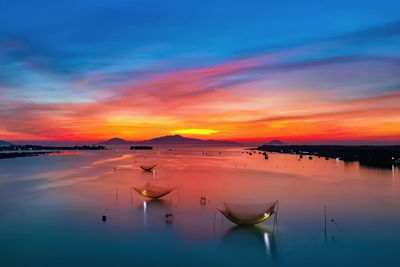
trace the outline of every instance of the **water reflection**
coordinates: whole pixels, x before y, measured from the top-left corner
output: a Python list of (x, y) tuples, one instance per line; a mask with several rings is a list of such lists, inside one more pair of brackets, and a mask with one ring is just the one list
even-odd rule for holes
[(336, 241), (337, 222), (336, 221), (332, 216), (331, 214), (329, 218), (327, 214), (327, 208), (325, 204), (324, 207), (324, 244), (327, 245), (335, 245)]
[(163, 199), (145, 199), (147, 200), (143, 200), (142, 204), (140, 205), (143, 212), (143, 219), (144, 227), (148, 227), (159, 226), (163, 224), (165, 224), (164, 218), (167, 213), (169, 213), (170, 209), (171, 209), (171, 205), (170, 201)]
[(277, 235), (277, 231), (273, 231), (265, 227), (257, 225), (252, 226), (234, 226), (228, 229), (223, 236), (223, 240), (224, 246), (230, 247), (235, 250), (250, 250), (256, 254), (265, 254), (270, 260), (275, 261), (278, 259), (277, 244), (275, 236)]
[(147, 199), (143, 201), (143, 202), (147, 204), (147, 209), (151, 211), (151, 210), (158, 211), (162, 210), (167, 211), (168, 211), (170, 205), (170, 201), (169, 201), (165, 199)]
[[(143, 161), (151, 161), (138, 152), (110, 150), (67, 156), (21, 158), (0, 161), (0, 208), (2, 215), (0, 222), (0, 247), (6, 260), (12, 260), (20, 265), (41, 265), (38, 256), (46, 253), (46, 257), (83, 260), (70, 253), (79, 242), (82, 255), (90, 254), (90, 260), (99, 256), (97, 251), (108, 251), (102, 255), (108, 265), (131, 265), (139, 258), (153, 259), (152, 265), (160, 265), (166, 262), (165, 258), (181, 261), (183, 253), (191, 264), (193, 259), (203, 265), (259, 265), (278, 260), (280, 264), (291, 266), (300, 265), (321, 265), (337, 259), (344, 262), (351, 256), (355, 265), (379, 264), (381, 259), (394, 259), (386, 265), (396, 266), (399, 243), (400, 204), (399, 168), (395, 166), (390, 169), (379, 169), (315, 157), (312, 161), (304, 158), (299, 162), (296, 155), (270, 154), (267, 161), (260, 153), (249, 156), (240, 150), (224, 149), (220, 156), (217, 150), (208, 149), (206, 157), (200, 149), (174, 149), (174, 151), (162, 150), (155, 161), (159, 162), (156, 172), (143, 172), (138, 165)], [(222, 223), (215, 219), (214, 207), (219, 207), (224, 200), (240, 203), (261, 203), (267, 199), (278, 199), (283, 206), (279, 216), (279, 239), (271, 220), (262, 225), (250, 227), (231, 227), (230, 222)], [(130, 188), (147, 182), (159, 183), (165, 186), (176, 186), (181, 189), (163, 199), (144, 199)], [(323, 203), (328, 203), (326, 240), (328, 247), (323, 243)], [(125, 264), (116, 264), (114, 260), (128, 257), (121, 257), (121, 251), (129, 251), (129, 262)], [(165, 216), (171, 209), (172, 202), (173, 225), (165, 223)], [(27, 264), (22, 264), (16, 252), (24, 254)], [(62, 236), (64, 247), (54, 246)], [(100, 221), (102, 214), (107, 216), (107, 223)], [(370, 211), (379, 211), (379, 216), (372, 216)], [(343, 248), (347, 249), (345, 254), (332, 254), (338, 251), (343, 252)], [(370, 231), (378, 225), (380, 231)], [(154, 251), (162, 255), (154, 258)], [(363, 257), (366, 250), (373, 252)], [(77, 262), (67, 262), (72, 266)], [(36, 190), (39, 185), (42, 190)]]

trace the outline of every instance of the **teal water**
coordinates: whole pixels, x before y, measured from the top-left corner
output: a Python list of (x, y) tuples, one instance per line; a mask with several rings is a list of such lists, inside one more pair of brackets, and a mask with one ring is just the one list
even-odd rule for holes
[[(285, 266), (301, 265), (310, 266), (400, 266), (400, 177), (398, 168), (380, 169), (363, 167), (358, 164), (320, 158), (298, 160), (296, 155), (270, 154), (268, 161), (261, 155), (243, 154), (241, 148), (162, 148), (158, 150), (137, 152), (121, 149), (105, 151), (92, 151), (79, 154), (31, 157), (0, 160), (0, 266), (123, 266), (144, 264), (148, 266), (172, 265), (181, 266), (243, 266), (247, 265), (262, 266), (270, 265)], [(273, 229), (273, 218), (253, 227), (237, 227), (214, 211), (224, 202), (245, 203), (265, 203), (279, 199), (277, 227)], [(171, 194), (159, 200), (148, 200), (131, 190), (131, 186), (142, 186), (147, 180), (159, 185), (180, 187)], [(155, 173), (142, 172), (139, 165), (158, 163)], [(172, 224), (165, 223), (164, 216), (171, 209), (174, 215)], [(202, 194), (208, 199), (205, 206), (199, 205)], [(325, 235), (324, 204), (327, 208), (327, 224)], [(101, 215), (107, 215), (107, 222), (102, 222)]]

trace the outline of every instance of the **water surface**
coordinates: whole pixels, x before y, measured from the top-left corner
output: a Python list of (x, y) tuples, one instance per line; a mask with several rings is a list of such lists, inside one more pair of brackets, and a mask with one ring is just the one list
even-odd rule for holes
[[(367, 168), (357, 164), (315, 157), (311, 160), (294, 155), (270, 154), (268, 161), (260, 154), (247, 155), (242, 148), (163, 148), (152, 151), (131, 151), (123, 149), (0, 160), (0, 249), (2, 266), (24, 265), (35, 266), (70, 265), (123, 266), (139, 264), (154, 265), (187, 265), (194, 266), (213, 265), (226, 266), (305, 265), (310, 266), (365, 265), (398, 266), (400, 247), (400, 177), (398, 168), (387, 169)], [(253, 227), (237, 227), (215, 211), (223, 202), (244, 203), (265, 203), (279, 199), (277, 227), (273, 228), (273, 218)], [(141, 186), (148, 181), (163, 186), (179, 187), (173, 193), (159, 200), (147, 200), (132, 190), (131, 186)], [(138, 167), (142, 164), (157, 164), (155, 173), (145, 172)], [(172, 223), (166, 223), (163, 216), (171, 210), (174, 215)], [(200, 196), (207, 197), (207, 205), (200, 205)], [(324, 204), (327, 211), (326, 233), (324, 219)], [(107, 222), (102, 221), (102, 215), (107, 215)]]

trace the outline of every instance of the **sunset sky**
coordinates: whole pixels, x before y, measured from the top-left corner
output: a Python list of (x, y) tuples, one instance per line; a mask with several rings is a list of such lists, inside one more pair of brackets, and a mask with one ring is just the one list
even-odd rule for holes
[(118, 137), (130, 140), (139, 140), (170, 134), (180, 134), (190, 137), (244, 141), (278, 139), (289, 141), (298, 140), (400, 140), (400, 0), (330, 0), (199, 1), (127, 1), (83, 0), (53, 1), (16, 1), (0, 1), (0, 140), (99, 140)]

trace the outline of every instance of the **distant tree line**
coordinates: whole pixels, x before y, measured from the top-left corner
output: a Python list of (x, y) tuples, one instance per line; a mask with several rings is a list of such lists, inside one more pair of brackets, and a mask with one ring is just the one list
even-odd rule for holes
[(345, 161), (357, 161), (361, 164), (382, 167), (389, 167), (400, 164), (400, 146), (349, 146), (327, 145), (288, 145), (282, 146), (264, 145), (257, 148), (258, 150), (265, 151), (283, 153), (305, 155), (313, 155), (321, 157), (334, 158), (338, 158)]
[(32, 151), (53, 150), (69, 150), (67, 151), (74, 150), (106, 150), (105, 146), (98, 145), (86, 146), (88, 145), (76, 146), (50, 146), (30, 145), (11, 145), (9, 146), (2, 146), (0, 147), (0, 151)]

